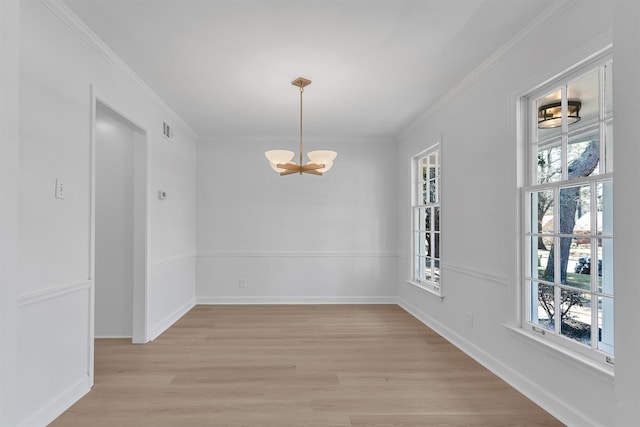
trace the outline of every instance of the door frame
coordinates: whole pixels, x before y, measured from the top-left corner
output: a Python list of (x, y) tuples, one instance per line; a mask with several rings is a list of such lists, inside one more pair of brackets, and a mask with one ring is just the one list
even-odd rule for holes
[[(148, 131), (125, 114), (104, 96), (98, 93), (95, 87), (91, 85), (91, 102), (90, 193), (90, 251), (89, 272), (91, 284), (90, 293), (90, 366), (93, 371), (95, 327), (95, 291), (96, 201), (96, 119), (98, 103), (115, 113), (134, 130), (133, 169), (133, 265), (133, 310), (132, 343), (144, 344), (148, 342), (148, 291), (147, 287), (148, 275), (149, 196), (148, 183)], [(93, 384), (93, 372), (90, 375)]]

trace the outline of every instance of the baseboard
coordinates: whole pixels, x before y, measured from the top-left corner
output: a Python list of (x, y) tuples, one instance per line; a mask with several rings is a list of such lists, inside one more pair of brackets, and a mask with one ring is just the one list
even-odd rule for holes
[(158, 324), (149, 329), (148, 341), (152, 341), (159, 336), (170, 327), (196, 305), (195, 299), (191, 299), (186, 303), (177, 309), (158, 322)]
[(398, 305), (410, 314), (419, 320), (496, 375), (562, 422), (569, 426), (594, 426), (593, 421), (587, 418), (557, 395), (530, 382), (530, 380), (497, 359), (489, 353), (480, 348), (418, 308), (402, 298), (398, 298)]
[(132, 337), (131, 335), (127, 336), (121, 335), (96, 335), (95, 334), (94, 339), (131, 339)]
[(334, 297), (286, 297), (282, 296), (274, 297), (262, 297), (258, 296), (252, 297), (197, 297), (197, 304), (221, 305), (260, 304), (353, 304), (397, 304), (398, 300), (395, 296), (376, 297), (364, 296)]
[(22, 427), (45, 426), (53, 421), (87, 393), (91, 390), (91, 380), (89, 376), (86, 376), (45, 405), (38, 411), (19, 423), (18, 426)]

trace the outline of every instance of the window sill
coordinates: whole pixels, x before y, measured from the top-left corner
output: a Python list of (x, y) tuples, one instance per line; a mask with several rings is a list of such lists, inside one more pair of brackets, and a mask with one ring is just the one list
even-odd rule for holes
[(575, 366), (580, 366), (591, 373), (596, 372), (611, 380), (614, 378), (614, 367), (600, 362), (594, 359), (581, 354), (539, 336), (533, 332), (530, 332), (522, 328), (506, 324), (502, 324), (507, 330), (514, 334), (517, 338), (521, 338), (531, 343), (541, 344), (543, 349), (555, 354), (557, 356), (567, 357), (579, 363)]
[(408, 283), (416, 287), (425, 293), (430, 296), (439, 299), (441, 302), (444, 298), (444, 297), (440, 292), (430, 288), (420, 283), (416, 282), (412, 280), (407, 280), (407, 284)]

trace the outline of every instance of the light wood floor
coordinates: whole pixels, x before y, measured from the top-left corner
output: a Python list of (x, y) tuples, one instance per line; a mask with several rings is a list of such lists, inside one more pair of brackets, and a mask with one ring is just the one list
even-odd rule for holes
[(393, 305), (329, 305), (267, 306), (197, 306), (155, 341), (146, 345), (133, 345), (122, 339), (97, 340), (95, 347), (95, 385), (93, 390), (57, 419), (51, 426), (154, 426), (349, 427), (501, 426), (528, 425), (557, 426), (561, 423), (397, 306)]

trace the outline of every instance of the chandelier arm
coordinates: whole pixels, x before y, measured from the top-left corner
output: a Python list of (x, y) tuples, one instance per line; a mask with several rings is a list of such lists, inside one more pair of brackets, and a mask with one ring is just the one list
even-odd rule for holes
[(323, 175), (323, 173), (318, 171), (319, 170), (306, 170), (302, 172), (306, 173), (321, 176)]
[(287, 163), (288, 164), (277, 164), (276, 167), (279, 168), (288, 170), (299, 171), (300, 167), (299, 165)]
[(325, 167), (325, 164), (324, 164), (308, 163), (310, 164), (302, 165), (301, 164), (300, 168), (303, 172), (311, 170), (321, 169)]

